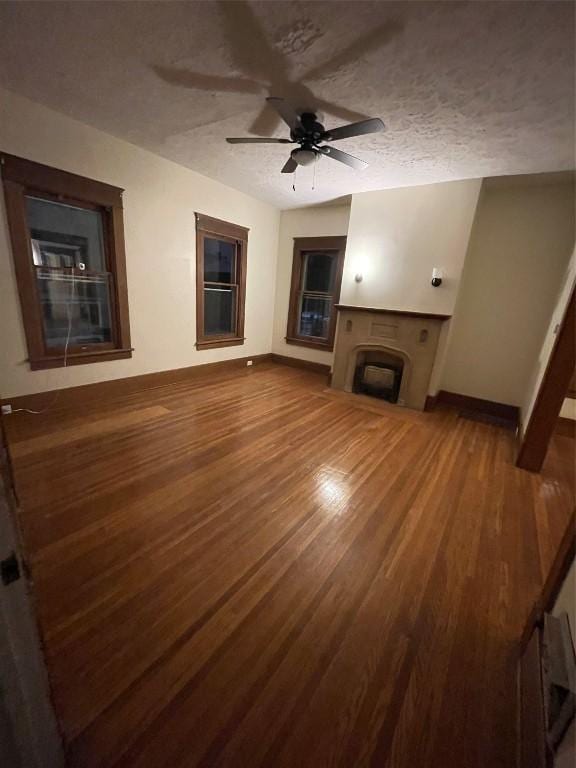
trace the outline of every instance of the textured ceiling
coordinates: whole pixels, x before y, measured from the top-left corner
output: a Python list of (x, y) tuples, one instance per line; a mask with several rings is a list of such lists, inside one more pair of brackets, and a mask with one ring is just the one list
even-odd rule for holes
[[(0, 2), (0, 84), (28, 97), (283, 208), (325, 201), (359, 191), (474, 177), (558, 170), (574, 167), (574, 6), (571, 2), (184, 2), (5, 2)], [(280, 175), (289, 146), (230, 146), (223, 141), (227, 136), (288, 134), (263, 104), (267, 94), (290, 98), (298, 108), (318, 108), (329, 128), (364, 115), (381, 117), (387, 125), (386, 133), (340, 141), (337, 146), (370, 162), (368, 170), (358, 173), (326, 157), (317, 164), (314, 190), (312, 169), (298, 169), (294, 193), (292, 175)]]

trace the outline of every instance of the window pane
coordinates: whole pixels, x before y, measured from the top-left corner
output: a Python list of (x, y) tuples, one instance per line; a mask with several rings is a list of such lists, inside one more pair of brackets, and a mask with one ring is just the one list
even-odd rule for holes
[(322, 338), (328, 339), (329, 328), (331, 316), (332, 302), (332, 298), (321, 298), (304, 294), (301, 297), (299, 319), (299, 335)]
[(214, 335), (232, 334), (236, 333), (236, 288), (228, 288), (204, 287), (204, 332), (205, 336)]
[(236, 245), (230, 242), (206, 237), (204, 240), (204, 281), (208, 282), (225, 283), (230, 284), (235, 283), (236, 261)]
[(96, 277), (74, 277), (70, 274), (38, 269), (37, 274), (37, 283), (41, 306), (46, 344), (48, 348), (65, 347), (70, 324), (70, 333), (69, 342), (70, 346), (108, 342), (112, 341), (112, 329), (109, 298), (109, 277), (104, 275)]
[(305, 255), (303, 291), (331, 293), (334, 289), (336, 257), (331, 254), (320, 252), (307, 252)]
[(38, 266), (83, 268), (82, 263), (87, 270), (98, 272), (106, 272), (102, 218), (101, 212), (27, 196), (26, 203), (28, 225), (32, 242), (33, 263)]

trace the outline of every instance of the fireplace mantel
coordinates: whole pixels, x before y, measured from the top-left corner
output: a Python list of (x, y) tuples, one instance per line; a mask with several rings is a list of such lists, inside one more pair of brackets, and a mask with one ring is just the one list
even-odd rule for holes
[(370, 307), (355, 305), (336, 304), (335, 308), (339, 311), (365, 312), (390, 314), (425, 319), (431, 319), (444, 321), (449, 319), (453, 316), (450, 315), (412, 311), (397, 310), (378, 307)]

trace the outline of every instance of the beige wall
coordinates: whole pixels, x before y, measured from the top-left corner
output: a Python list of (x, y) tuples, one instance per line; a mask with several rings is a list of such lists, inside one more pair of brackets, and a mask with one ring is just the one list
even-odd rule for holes
[(576, 642), (576, 562), (573, 561), (564, 581), (554, 606), (553, 614), (557, 616), (562, 613), (567, 613), (571, 630), (572, 637)]
[[(124, 188), (127, 265), (132, 341), (135, 350), (132, 359), (31, 373), (25, 361), (27, 355), (4, 211), (0, 219), (0, 392), (4, 397), (189, 366), (217, 360), (271, 352), (279, 213), (275, 208), (134, 146), (8, 92), (0, 91), (0, 150)], [(195, 348), (195, 211), (249, 227), (245, 346), (198, 352)]]
[(572, 398), (565, 398), (559, 415), (563, 418), (567, 418), (569, 419), (576, 420), (576, 399)]
[[(351, 208), (332, 206), (286, 211), (282, 213), (277, 277), (275, 325), (273, 352), (328, 364), (332, 364), (333, 354), (285, 344), (294, 236), (348, 235), (341, 295), (341, 303), (397, 309), (452, 314), (481, 182), (473, 180), (365, 193), (353, 195)], [(442, 286), (436, 289), (430, 285), (433, 266), (443, 267), (446, 275)], [(441, 337), (438, 359), (443, 360), (444, 332)], [(363, 283), (356, 283), (354, 277), (357, 271), (363, 271)], [(439, 377), (435, 371), (433, 381)]]
[[(357, 194), (353, 196), (341, 300), (348, 304), (437, 313), (449, 315), (453, 313), (481, 185), (481, 179)], [(439, 388), (450, 330), (450, 321), (443, 323), (429, 389), (432, 394)], [(432, 270), (435, 266), (443, 269), (443, 284), (435, 289), (431, 284)], [(355, 282), (354, 277), (358, 271), (364, 275), (361, 283)]]
[(350, 211), (349, 205), (313, 207), (283, 211), (281, 215), (276, 284), (276, 302), (274, 324), (273, 353), (331, 365), (333, 356), (331, 353), (285, 343), (286, 336), (293, 253), (293, 240), (298, 237), (347, 236)]
[(556, 298), (552, 303), (552, 308), (548, 315), (548, 320), (543, 340), (533, 361), (524, 397), (521, 402), (521, 429), (523, 433), (528, 423), (556, 338), (556, 329), (563, 319), (571, 293), (576, 283), (576, 248), (573, 249), (571, 258), (566, 267), (562, 276)]
[(539, 176), (523, 176), (485, 180), (482, 190), (450, 336), (441, 386), (444, 390), (520, 406), (527, 398), (534, 366), (574, 242), (574, 200), (570, 174), (546, 174)]
[[(481, 183), (479, 179), (363, 193), (353, 196), (342, 290), (342, 303), (452, 315)], [(445, 273), (443, 284), (437, 288), (431, 287), (432, 267), (442, 267)], [(353, 276), (360, 271), (365, 277), (361, 283), (356, 283)]]

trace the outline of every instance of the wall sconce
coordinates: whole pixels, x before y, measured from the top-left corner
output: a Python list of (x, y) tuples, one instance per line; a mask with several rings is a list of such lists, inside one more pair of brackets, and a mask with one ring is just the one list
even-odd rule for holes
[(363, 274), (360, 272), (359, 272), (355, 274), (354, 279), (356, 283), (358, 283), (362, 282), (363, 278)]
[(442, 284), (443, 274), (442, 270), (439, 268), (433, 268), (432, 274), (432, 278), (431, 283), (433, 287), (438, 287)]

